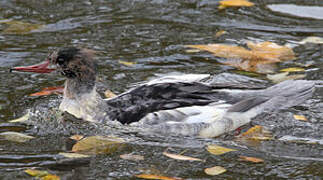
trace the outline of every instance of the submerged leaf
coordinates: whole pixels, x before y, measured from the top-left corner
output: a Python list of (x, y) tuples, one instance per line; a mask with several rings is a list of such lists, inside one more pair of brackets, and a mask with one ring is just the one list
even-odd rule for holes
[(163, 155), (164, 155), (170, 158), (178, 160), (189, 161), (204, 161), (204, 160), (197, 158), (195, 158), (191, 157), (178, 154), (175, 154), (169, 153), (165, 151), (164, 153), (163, 151)]
[(221, 174), (227, 171), (226, 170), (226, 169), (220, 166), (213, 166), (215, 167), (207, 168), (203, 171), (207, 174), (212, 176)]
[(144, 157), (140, 155), (128, 154), (122, 154), (124, 155), (120, 155), (120, 158), (127, 160), (131, 160), (136, 161), (144, 160)]
[(25, 142), (30, 140), (31, 139), (36, 138), (32, 136), (31, 136), (16, 132), (10, 131), (6, 132), (4, 132), (0, 133), (0, 137), (1, 137), (9, 141), (16, 142)]
[(250, 49), (250, 50), (243, 47), (230, 45), (220, 44), (196, 45), (186, 45), (186, 47), (194, 48), (211, 52), (214, 55), (218, 57), (227, 58), (227, 60), (220, 63), (238, 68), (239, 69), (252, 72), (265, 73), (270, 73), (274, 72), (274, 64), (281, 61), (291, 60), (295, 59), (294, 51), (290, 48), (285, 46), (280, 46), (276, 44), (271, 42), (267, 42), (257, 43), (248, 42), (247, 45)]
[(65, 87), (61, 86), (59, 87), (48, 87), (44, 88), (39, 92), (35, 92), (37, 93), (30, 94), (30, 96), (45, 96), (53, 94), (63, 94), (64, 88)]
[(72, 148), (72, 152), (78, 152), (86, 154), (109, 154), (115, 152), (121, 148), (123, 147), (125, 141), (121, 138), (114, 137), (94, 136), (90, 136), (92, 137), (87, 137), (77, 142)]
[(28, 120), (30, 116), (29, 111), (28, 113), (19, 118), (12, 120), (8, 121), (11, 123), (22, 122), (24, 122)]
[(308, 121), (306, 117), (302, 115), (293, 115), (294, 119), (304, 121)]
[(264, 162), (264, 160), (259, 158), (244, 156), (239, 156), (239, 159), (243, 161), (253, 162), (256, 163), (260, 163)]
[(134, 175), (138, 178), (147, 179), (164, 180), (183, 180), (182, 178), (174, 177), (168, 177), (159, 175), (147, 174), (140, 174), (138, 175)]
[(40, 29), (44, 27), (44, 25), (38, 24), (33, 24), (19, 21), (13, 20), (1, 20), (0, 23), (6, 24), (9, 26), (2, 32), (10, 34), (22, 34), (30, 32), (34, 30)]
[(220, 9), (224, 9), (228, 7), (241, 7), (245, 6), (247, 7), (254, 6), (254, 3), (250, 2), (247, 0), (223, 0), (219, 2), (220, 4), (218, 8)]
[(217, 155), (221, 155), (229, 152), (236, 151), (238, 151), (233, 149), (222, 147), (223, 146), (213, 145), (209, 145), (208, 144), (207, 149), (211, 154)]

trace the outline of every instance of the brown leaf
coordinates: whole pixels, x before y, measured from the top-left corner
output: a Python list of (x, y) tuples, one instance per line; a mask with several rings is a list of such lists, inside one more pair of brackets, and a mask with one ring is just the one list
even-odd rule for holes
[(140, 174), (138, 175), (134, 175), (138, 178), (147, 179), (164, 180), (183, 180), (182, 178), (174, 177), (168, 177), (159, 175), (147, 174)]
[(217, 155), (221, 155), (229, 152), (236, 151), (238, 151), (233, 149), (222, 147), (223, 146), (213, 145), (209, 145), (208, 144), (207, 149), (211, 154)]
[(219, 2), (220, 4), (221, 5), (217, 8), (222, 9), (224, 9), (228, 7), (241, 7), (245, 6), (247, 7), (254, 6), (254, 3), (250, 2), (247, 0), (223, 0)]
[(109, 154), (115, 152), (121, 148), (123, 147), (125, 141), (123, 139), (115, 137), (94, 136), (93, 136), (88, 137), (84, 138), (76, 143), (72, 148), (72, 152), (77, 152), (87, 154)]
[(265, 73), (272, 73), (275, 67), (274, 64), (281, 61), (296, 59), (293, 50), (288, 47), (284, 46), (280, 46), (276, 44), (271, 42), (267, 42), (257, 43), (248, 42), (247, 44), (250, 50), (243, 47), (221, 44), (196, 45), (186, 45), (186, 47), (194, 48), (211, 52), (214, 55), (218, 57), (227, 58), (227, 60), (220, 63), (238, 68), (239, 69), (252, 72)]
[(256, 163), (260, 163), (264, 162), (264, 160), (259, 158), (244, 156), (239, 156), (239, 159), (243, 161), (253, 162)]
[(23, 134), (18, 132), (8, 131), (6, 132), (4, 132), (0, 133), (0, 137), (5, 139), (9, 141), (22, 143), (25, 142), (26, 142), (34, 138), (35, 138), (35, 137)]
[(189, 161), (204, 161), (204, 160), (197, 158), (195, 158), (191, 157), (178, 154), (175, 154), (169, 153), (165, 151), (164, 153), (163, 151), (163, 155), (164, 155), (170, 158), (178, 160)]
[(136, 161), (144, 160), (144, 157), (140, 155), (128, 154), (122, 154), (124, 155), (120, 155), (120, 158), (127, 160), (131, 160)]
[(226, 170), (226, 169), (220, 166), (213, 166), (215, 167), (207, 168), (203, 171), (207, 174), (212, 176), (221, 174), (227, 171)]
[(61, 86), (59, 87), (48, 87), (44, 88), (39, 92), (35, 92), (37, 93), (30, 94), (30, 96), (45, 96), (53, 94), (63, 94), (64, 89), (65, 88)]

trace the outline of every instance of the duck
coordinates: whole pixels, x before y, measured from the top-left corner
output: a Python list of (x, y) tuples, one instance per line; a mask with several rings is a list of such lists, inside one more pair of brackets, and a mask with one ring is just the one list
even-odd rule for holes
[[(248, 123), (258, 115), (266, 112), (274, 113), (280, 110), (296, 106), (311, 98), (318, 82), (309, 80), (288, 80), (266, 88), (262, 80), (258, 80), (240, 75), (233, 78), (227, 73), (215, 75), (205, 74), (169, 75), (146, 82), (141, 83), (127, 91), (115, 97), (107, 99), (102, 98), (97, 91), (96, 81), (98, 70), (94, 51), (88, 49), (75, 47), (64, 47), (49, 54), (44, 63), (37, 65), (11, 68), (11, 71), (16, 71), (42, 73), (48, 73), (56, 71), (66, 78), (63, 99), (60, 104), (59, 109), (85, 121), (102, 124), (108, 124), (114, 122), (118, 122), (124, 125), (140, 127), (145, 131), (159, 134), (172, 135), (195, 136), (209, 138), (216, 137), (234, 130)], [(250, 79), (260, 84), (248, 83)], [(227, 82), (216, 81), (220, 79), (227, 79)]]

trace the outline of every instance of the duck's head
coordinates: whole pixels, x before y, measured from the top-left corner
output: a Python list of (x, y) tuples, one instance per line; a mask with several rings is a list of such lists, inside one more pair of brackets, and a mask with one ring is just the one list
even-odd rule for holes
[[(33, 72), (38, 73), (49, 73), (55, 70), (64, 76), (68, 79), (71, 79), (81, 81), (95, 81), (96, 76), (97, 72), (97, 67), (96, 63), (93, 58), (95, 52), (91, 50), (72, 47), (66, 47), (68, 48), (63, 48), (57, 51), (54, 51), (48, 55), (44, 63), (30, 66), (21, 67), (17, 67), (11, 68), (11, 71)], [(55, 68), (50, 68), (53, 66)]]

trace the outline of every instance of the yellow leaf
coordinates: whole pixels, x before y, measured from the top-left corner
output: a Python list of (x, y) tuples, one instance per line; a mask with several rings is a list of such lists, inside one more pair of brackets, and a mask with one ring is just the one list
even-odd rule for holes
[(119, 60), (118, 62), (121, 64), (123, 64), (123, 65), (131, 67), (132, 66), (137, 63), (133, 62), (131, 62)]
[(41, 177), (41, 180), (60, 180), (60, 177), (52, 174), (51, 174)]
[(144, 157), (140, 155), (128, 154), (122, 154), (124, 155), (120, 155), (120, 158), (127, 160), (131, 160), (136, 161), (144, 160)]
[(134, 175), (138, 178), (147, 179), (164, 180), (183, 180), (182, 178), (174, 177), (168, 177), (159, 175), (147, 174), (140, 174), (138, 175)]
[(212, 176), (221, 174), (227, 171), (226, 170), (226, 169), (220, 166), (213, 166), (215, 167), (207, 168), (203, 171), (207, 174)]
[(225, 34), (227, 34), (227, 31), (222, 30), (218, 31), (215, 35), (216, 38), (217, 36), (217, 38)]
[(86, 158), (91, 156), (88, 155), (81, 154), (75, 153), (65, 153), (62, 152), (58, 154), (68, 158)]
[(306, 70), (304, 68), (296, 67), (291, 67), (293, 68), (287, 68), (279, 70), (282, 72), (302, 72)]
[(245, 161), (253, 162), (256, 163), (260, 163), (264, 162), (264, 160), (259, 158), (251, 157), (243, 156), (239, 156), (240, 160)]
[(113, 93), (113, 92), (108, 89), (104, 92), (105, 97), (108, 98), (112, 98), (117, 96), (117, 95)]
[(24, 171), (24, 172), (31, 176), (36, 177), (41, 177), (45, 176), (49, 174), (47, 171), (36, 170), (32, 169), (27, 169), (25, 170)]
[(6, 131), (8, 132), (4, 132), (0, 133), (0, 137), (1, 137), (9, 141), (15, 142), (19, 142), (22, 143), (30, 140), (36, 137), (31, 136), (16, 132), (10, 131)]
[(202, 159), (196, 158), (191, 157), (178, 154), (174, 154), (166, 152), (163, 152), (163, 156), (164, 155), (170, 158), (178, 160), (189, 161), (203, 161)]
[(247, 0), (223, 0), (219, 2), (220, 4), (221, 5), (217, 8), (222, 9), (224, 9), (228, 7), (241, 7), (245, 6), (247, 7), (254, 6), (254, 3), (250, 2)]
[(236, 150), (228, 148), (223, 147), (216, 145), (208, 145), (207, 150), (212, 154), (217, 155), (221, 155), (229, 152), (236, 151)]
[(260, 140), (258, 141), (265, 140), (271, 140), (272, 138), (272, 137), (271, 133), (265, 130), (264, 130), (262, 126), (257, 125), (251, 128), (247, 131), (241, 134), (240, 137), (241, 138), (245, 138), (251, 140)]
[(302, 115), (293, 115), (294, 119), (304, 121), (308, 121), (306, 117)]
[(74, 135), (68, 138), (78, 141), (84, 138), (84, 136), (82, 135)]
[(78, 152), (86, 154), (109, 154), (114, 152), (118, 150), (123, 147), (125, 141), (121, 138), (114, 137), (94, 136), (90, 136), (92, 137), (87, 137), (77, 142), (72, 148), (72, 152)]
[(28, 120), (30, 115), (29, 116), (29, 111), (28, 113), (19, 118), (12, 120), (8, 121), (12, 123), (19, 122), (23, 122)]

